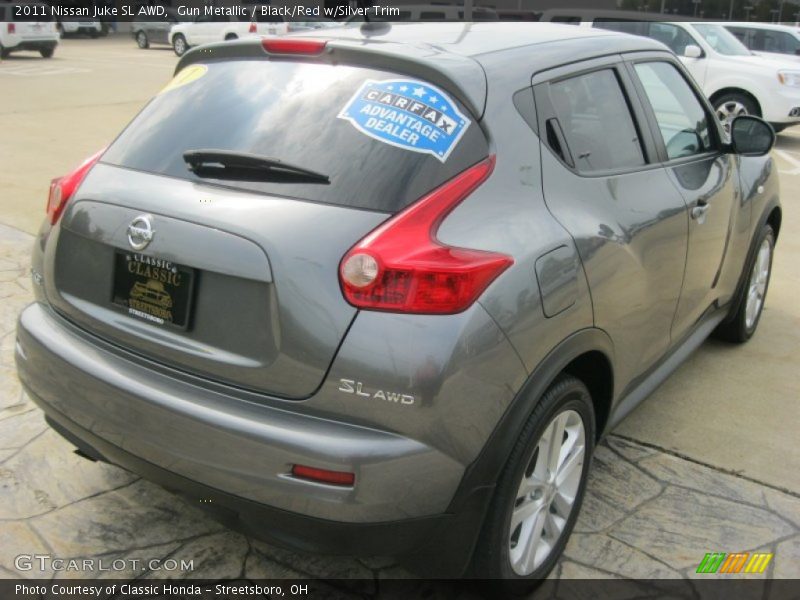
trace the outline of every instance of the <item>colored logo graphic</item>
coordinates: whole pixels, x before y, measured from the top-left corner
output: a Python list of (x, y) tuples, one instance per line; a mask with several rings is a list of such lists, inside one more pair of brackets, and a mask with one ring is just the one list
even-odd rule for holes
[(193, 82), (201, 78), (207, 73), (208, 69), (207, 65), (197, 64), (186, 67), (175, 76), (158, 94), (162, 94)]
[(337, 117), (350, 121), (361, 132), (382, 142), (411, 151), (430, 154), (444, 162), (460, 139), (470, 123), (469, 119), (461, 113), (454, 102), (440, 89), (425, 83), (412, 80), (393, 79), (384, 81), (366, 80)]
[(696, 572), (704, 574), (714, 574), (763, 573), (773, 557), (773, 553), (750, 553), (746, 552), (729, 554), (719, 552), (715, 553), (707, 553), (699, 565)]

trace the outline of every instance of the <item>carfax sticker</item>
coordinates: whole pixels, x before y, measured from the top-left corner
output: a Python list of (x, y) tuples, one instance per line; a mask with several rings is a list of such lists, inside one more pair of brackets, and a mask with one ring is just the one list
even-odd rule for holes
[(381, 81), (366, 80), (337, 117), (350, 121), (354, 127), (366, 135), (385, 143), (408, 150), (432, 155), (442, 162), (446, 161), (471, 122), (444, 92), (432, 85), (414, 80), (393, 79)]

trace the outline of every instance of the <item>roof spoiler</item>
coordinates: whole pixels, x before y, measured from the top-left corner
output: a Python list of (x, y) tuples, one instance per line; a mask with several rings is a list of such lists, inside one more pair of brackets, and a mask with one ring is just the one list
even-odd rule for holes
[(206, 45), (189, 51), (179, 61), (175, 70), (176, 74), (188, 65), (210, 61), (230, 59), (255, 58), (267, 60), (322, 63), (323, 64), (358, 66), (382, 70), (422, 79), (441, 88), (461, 101), (478, 121), (482, 118), (485, 107), (487, 91), (486, 75), (478, 62), (468, 57), (455, 54), (436, 46), (357, 38), (353, 39), (321, 36), (313, 36), (306, 39), (325, 42), (324, 50), (317, 54), (270, 54), (264, 49), (260, 38), (231, 41)]

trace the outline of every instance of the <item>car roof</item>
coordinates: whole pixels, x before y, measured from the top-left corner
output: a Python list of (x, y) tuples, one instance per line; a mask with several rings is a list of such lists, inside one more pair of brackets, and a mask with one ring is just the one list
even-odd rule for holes
[[(582, 28), (562, 24), (526, 22), (434, 23), (403, 23), (369, 22), (361, 25), (299, 32), (288, 37), (327, 40), (326, 53), (310, 60), (335, 64), (349, 64), (393, 71), (423, 78), (457, 96), (479, 118), (483, 114), (488, 86), (487, 79), (501, 78), (518, 89), (531, 82), (532, 74), (571, 62), (625, 52), (654, 50), (668, 51), (661, 43), (644, 37), (591, 28)], [(252, 39), (208, 45), (185, 54), (176, 67), (176, 73), (190, 64), (207, 60), (245, 57), (265, 57), (258, 41)]]
[[(449, 22), (445, 23), (394, 23), (383, 32), (379, 23), (325, 30), (324, 33), (313, 35), (331, 40), (354, 40), (394, 43), (413, 46), (434, 48), (465, 57), (478, 57), (485, 54), (505, 51), (521, 47), (535, 46), (552, 43), (601, 37), (611, 46), (628, 47), (631, 42), (625, 34), (598, 29), (582, 28), (564, 24), (531, 22), (516, 23), (490, 22)], [(645, 38), (633, 37), (642, 49), (651, 49), (655, 46)], [(371, 31), (370, 25), (374, 25), (375, 32)]]

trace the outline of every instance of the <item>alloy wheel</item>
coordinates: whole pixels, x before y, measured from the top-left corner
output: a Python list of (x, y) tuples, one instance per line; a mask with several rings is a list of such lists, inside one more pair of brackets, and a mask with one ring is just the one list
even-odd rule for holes
[(176, 52), (179, 56), (184, 54), (186, 50), (186, 43), (183, 37), (178, 36), (174, 42), (174, 48)]
[(586, 437), (584, 424), (580, 414), (573, 410), (566, 410), (557, 414), (550, 422), (539, 440), (519, 485), (511, 518), (509, 537), (509, 558), (513, 571), (520, 576), (529, 575), (541, 565), (552, 552), (563, 532), (574, 506), (580, 487), (586, 448)]
[(764, 239), (759, 249), (750, 278), (746, 302), (745, 315), (745, 325), (748, 330), (753, 328), (762, 309), (768, 281), (770, 269), (772, 248), (769, 239)]
[(726, 131), (729, 132), (732, 122), (736, 117), (749, 114), (747, 109), (744, 104), (736, 100), (731, 100), (722, 103), (716, 107), (716, 112), (717, 116), (723, 125)]

